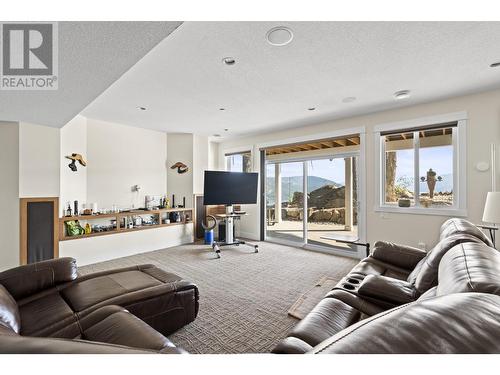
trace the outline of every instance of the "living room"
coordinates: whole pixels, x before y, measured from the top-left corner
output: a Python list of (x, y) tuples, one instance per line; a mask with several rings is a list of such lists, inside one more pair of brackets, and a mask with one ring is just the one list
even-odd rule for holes
[[(46, 360), (69, 364), (66, 354), (88, 354), (88, 366), (98, 366), (98, 354), (122, 354), (105, 360), (112, 370), (123, 357), (132, 364), (172, 365), (191, 369), (212, 363), (215, 369), (240, 359), (251, 366), (296, 372), (319, 368), (326, 363), (304, 354), (357, 354), (349, 358), (329, 355), (327, 362), (349, 367), (369, 354), (500, 354), (500, 259), (495, 238), (500, 222), (499, 163), (500, 127), (500, 23), (465, 9), (447, 21), (403, 13), (385, 17), (368, 7), (366, 17), (353, 17), (348, 5), (346, 18), (325, 20), (320, 7), (311, 13), (277, 16), (273, 7), (265, 18), (228, 12), (221, 22), (219, 13), (200, 13), (206, 4), (196, 10), (180, 5), (172, 15), (138, 14), (134, 6), (121, 16), (91, 16), (89, 8), (77, 18), (65, 5), (55, 18), (36, 7), (24, 17), (14, 5), (8, 19), (1, 22), (0, 109), (0, 230), (0, 353), (7, 359), (9, 354), (53, 354)], [(192, 356), (135, 356), (131, 354), (197, 354)], [(441, 355), (443, 372), (451, 362)], [(426, 356), (423, 366), (432, 366), (432, 356)], [(383, 366), (384, 356), (374, 361)]]

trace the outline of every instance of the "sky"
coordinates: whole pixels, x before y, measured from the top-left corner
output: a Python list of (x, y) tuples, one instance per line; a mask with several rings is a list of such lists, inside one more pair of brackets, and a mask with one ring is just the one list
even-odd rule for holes
[[(430, 167), (439, 175), (451, 174), (453, 173), (453, 169), (452, 146), (443, 146), (439, 147), (420, 148), (420, 175), (425, 176)], [(402, 176), (413, 176), (414, 155), (413, 150), (401, 150), (397, 152), (397, 164), (396, 179)]]
[[(328, 159), (323, 159), (308, 161), (308, 167), (309, 175), (320, 177), (330, 180), (343, 185), (345, 182), (345, 167), (343, 158), (338, 158), (331, 161)], [(281, 163), (281, 176), (285, 177), (302, 176), (303, 172), (303, 166), (302, 162), (295, 162), (291, 163)]]

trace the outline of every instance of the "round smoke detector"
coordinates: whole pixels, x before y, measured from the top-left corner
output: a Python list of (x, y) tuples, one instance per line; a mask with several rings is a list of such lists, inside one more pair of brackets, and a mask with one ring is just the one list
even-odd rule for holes
[(283, 46), (288, 44), (292, 41), (293, 37), (293, 32), (288, 28), (283, 26), (279, 26), (271, 29), (267, 32), (266, 37), (268, 43), (274, 46)]

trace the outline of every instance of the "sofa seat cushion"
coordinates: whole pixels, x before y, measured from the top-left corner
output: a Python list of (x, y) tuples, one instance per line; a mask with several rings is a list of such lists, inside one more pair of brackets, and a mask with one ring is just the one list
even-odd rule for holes
[(77, 282), (62, 291), (64, 297), (72, 307), (74, 311), (79, 312), (84, 310), (89, 307), (118, 296), (138, 290), (161, 285), (161, 282), (155, 278), (143, 272), (136, 270), (109, 274)]
[(19, 302), (19, 308), (21, 319), (21, 334), (27, 336), (74, 338), (79, 332), (76, 316), (75, 317), (71, 308), (55, 289), (48, 293), (42, 293), (34, 298)]
[(60, 291), (62, 295), (80, 319), (86, 316), (99, 308), (110, 305), (116, 305), (121, 306), (166, 336), (172, 333), (195, 319), (198, 311), (198, 289), (193, 283), (189, 282), (174, 274), (162, 270), (152, 265), (141, 265), (126, 268), (100, 272), (86, 275), (63, 287)]
[(314, 308), (311, 312), (292, 329), (288, 336), (297, 338), (312, 346), (316, 345), (344, 329), (360, 320), (361, 314), (358, 310), (335, 298), (323, 298)]
[(355, 274), (366, 275), (380, 275), (395, 278), (401, 280), (406, 280), (410, 272), (406, 270), (375, 259), (373, 257), (369, 256), (358, 263), (349, 273)]
[(20, 333), (21, 321), (19, 310), (16, 302), (7, 290), (0, 283), (0, 325), (4, 326), (10, 329), (16, 333)]
[(110, 344), (121, 345), (129, 347), (159, 351), (167, 353), (179, 353), (183, 352), (164, 336), (142, 321), (124, 309), (116, 306), (108, 306), (95, 311), (86, 318), (86, 322), (90, 321), (91, 325), (82, 320), (82, 339), (92, 341)]

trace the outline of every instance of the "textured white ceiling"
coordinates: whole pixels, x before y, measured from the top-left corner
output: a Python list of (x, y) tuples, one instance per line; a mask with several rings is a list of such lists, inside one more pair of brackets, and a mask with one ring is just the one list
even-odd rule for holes
[[(229, 137), (311, 124), (315, 122), (419, 103), (500, 86), (500, 68), (492, 69), (489, 64), (500, 59), (500, 22), (204, 22), (185, 22), (174, 33), (164, 40), (90, 105), (84, 112), (86, 116), (136, 126), (174, 132), (191, 132), (209, 135), (217, 132)], [(270, 46), (265, 39), (266, 31), (278, 25), (288, 25), (294, 32), (293, 42), (285, 46)], [(407, 88), (413, 92), (410, 100), (394, 101), (392, 93)], [(234, 66), (225, 66), (221, 60), (232, 55), (237, 61)], [(343, 103), (341, 99), (352, 96), (359, 98), (351, 103)], [(147, 111), (138, 111), (137, 106), (147, 107)], [(315, 107), (316, 111), (307, 111), (308, 107)]]
[(50, 126), (61, 127), (76, 115), (123, 74), (150, 50), (179, 26), (182, 22), (60, 22), (58, 26), (59, 42), (59, 89), (52, 91), (0, 91), (0, 120), (21, 121), (30, 122)]

